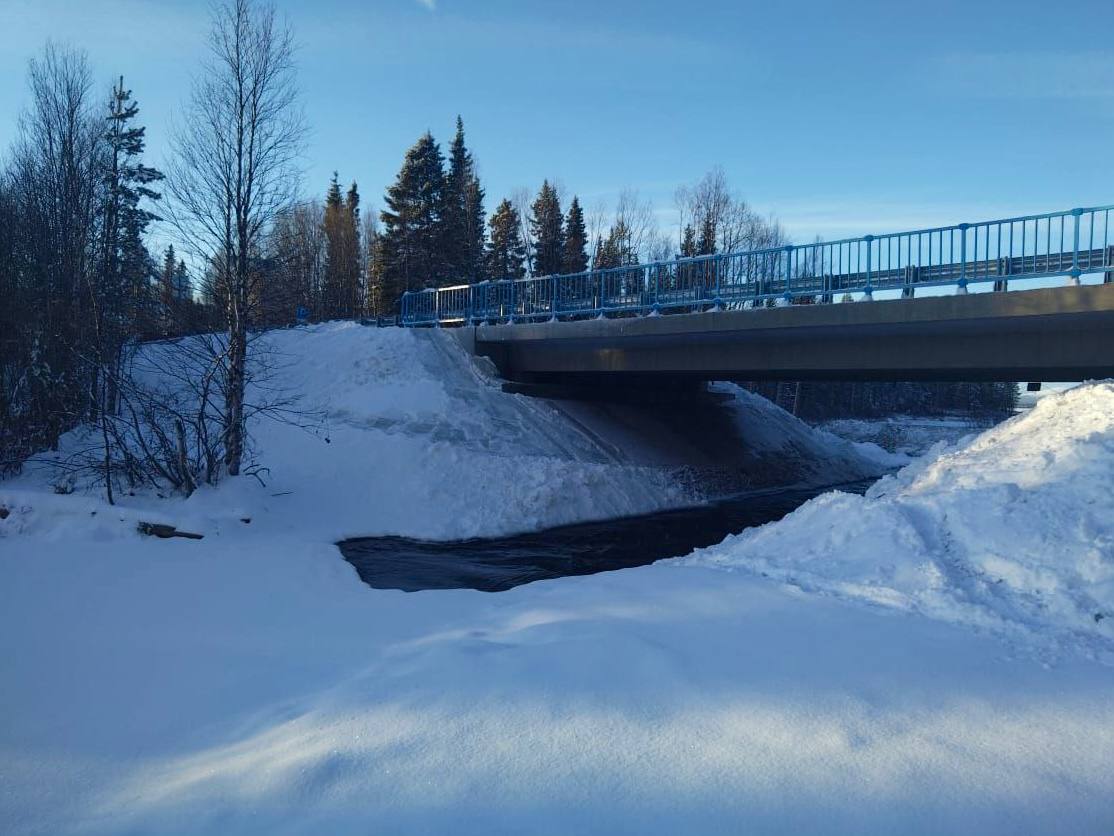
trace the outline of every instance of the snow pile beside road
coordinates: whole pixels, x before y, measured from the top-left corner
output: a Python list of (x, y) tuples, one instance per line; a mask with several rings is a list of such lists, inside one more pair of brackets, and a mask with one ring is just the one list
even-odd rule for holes
[(815, 498), (782, 521), (745, 532), (683, 560), (690, 564), (759, 573), (807, 590), (922, 613), (934, 618), (983, 628), (1047, 646), (1070, 644), (1114, 662), (1114, 382), (1085, 385), (1041, 400), (1030, 412), (916, 462), (873, 486), (864, 497), (835, 492)]

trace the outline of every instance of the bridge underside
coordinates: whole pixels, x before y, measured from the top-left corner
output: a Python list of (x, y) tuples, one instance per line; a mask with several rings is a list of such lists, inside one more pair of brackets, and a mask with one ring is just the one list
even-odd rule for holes
[(490, 357), (506, 379), (532, 385), (634, 387), (694, 380), (1019, 380), (1075, 380), (1114, 377), (1114, 284), (866, 302), (543, 323), (470, 327), (476, 353)]

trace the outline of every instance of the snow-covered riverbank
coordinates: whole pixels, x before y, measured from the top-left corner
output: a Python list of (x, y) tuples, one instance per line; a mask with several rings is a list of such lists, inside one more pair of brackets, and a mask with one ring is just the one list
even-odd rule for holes
[[(956, 448), (917, 461), (863, 498), (821, 497), (788, 518), (684, 560), (593, 576), (539, 582), (497, 594), (462, 591), (404, 593), (366, 588), (330, 542), (348, 534), (388, 532), (447, 538), (651, 509), (691, 498), (660, 471), (616, 460), (614, 445), (567, 432), (565, 421), (542, 404), (503, 394), (443, 338), (327, 325), (282, 335), (299, 387), (331, 415), (319, 437), (276, 424), (258, 429), (272, 468), (266, 487), (242, 478), (182, 501), (138, 496), (111, 510), (93, 495), (55, 496), (40, 470), (0, 486), (0, 638), (0, 823), (11, 833), (783, 833), (1108, 833), (1114, 820), (1114, 665), (1109, 664), (1110, 613), (1114, 484), (1114, 385), (1097, 385), (1044, 399), (1033, 412)], [(827, 452), (834, 465), (883, 463), (879, 454), (808, 430), (764, 403), (742, 400), (740, 411), (763, 418), (760, 445)], [(154, 517), (205, 532), (204, 541), (158, 541), (135, 534), (135, 520)]]
[[(133, 537), (136, 519), (151, 519), (222, 538), (251, 518), (253, 529), (302, 541), (332, 542), (352, 536), (390, 534), (445, 540), (498, 535), (596, 519), (641, 514), (701, 501), (700, 493), (673, 477), (677, 468), (648, 466), (655, 457), (617, 421), (578, 412), (573, 419), (550, 403), (501, 391), (501, 382), (468, 355), (447, 332), (365, 328), (353, 323), (332, 324), (271, 332), (265, 339), (285, 391), (314, 425), (308, 429), (267, 420), (253, 421), (252, 434), (263, 457), (265, 486), (250, 478), (228, 480), (214, 489), (204, 488), (185, 501), (164, 501), (147, 494), (120, 497), (116, 509), (103, 504), (95, 489), (54, 497), (51, 487), (62, 478), (50, 466), (82, 443), (80, 431), (64, 437), (59, 455), (44, 455), (26, 467), (23, 476), (0, 482), (0, 502), (13, 512), (0, 531), (58, 535), (72, 519), (79, 531), (97, 511), (96, 529), (104, 535)], [(735, 400), (721, 411), (738, 424), (751, 460), (780, 462), (783, 481), (828, 484), (876, 475), (902, 461), (874, 446), (850, 443), (809, 428), (760, 397), (729, 386)], [(684, 441), (666, 436), (659, 447)]]

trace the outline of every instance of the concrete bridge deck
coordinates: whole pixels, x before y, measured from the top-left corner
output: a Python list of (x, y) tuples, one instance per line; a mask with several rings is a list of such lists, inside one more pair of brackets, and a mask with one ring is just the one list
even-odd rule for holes
[(1114, 284), (819, 305), (807, 305), (557, 322), (466, 326), (465, 338), (478, 354), (490, 357), (508, 380), (542, 384), (621, 384), (676, 380), (1074, 380), (1114, 377)]

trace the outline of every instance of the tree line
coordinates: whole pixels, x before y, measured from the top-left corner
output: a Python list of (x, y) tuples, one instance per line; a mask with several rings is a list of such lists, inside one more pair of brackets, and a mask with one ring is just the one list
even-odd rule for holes
[(264, 275), (262, 308), (267, 325), (292, 320), (299, 309), (312, 319), (395, 315), (404, 292), (426, 288), (629, 266), (679, 257), (775, 246), (786, 240), (779, 224), (758, 214), (732, 190), (722, 169), (715, 168), (697, 184), (677, 190), (676, 203), (684, 223), (675, 242), (659, 230), (653, 206), (632, 190), (622, 192), (612, 212), (598, 204), (589, 216), (575, 193), (564, 208), (560, 186), (546, 178), (534, 196), (522, 189), (501, 199), (487, 216), (484, 193), (473, 152), (467, 147), (463, 121), (458, 115), (455, 134), (446, 157), (431, 132), (425, 132), (406, 153), (397, 176), (384, 195), (384, 210), (361, 221), (357, 185), (353, 182), (343, 197), (335, 176), (323, 200), (302, 200), (279, 214), (261, 259), (260, 270)]

